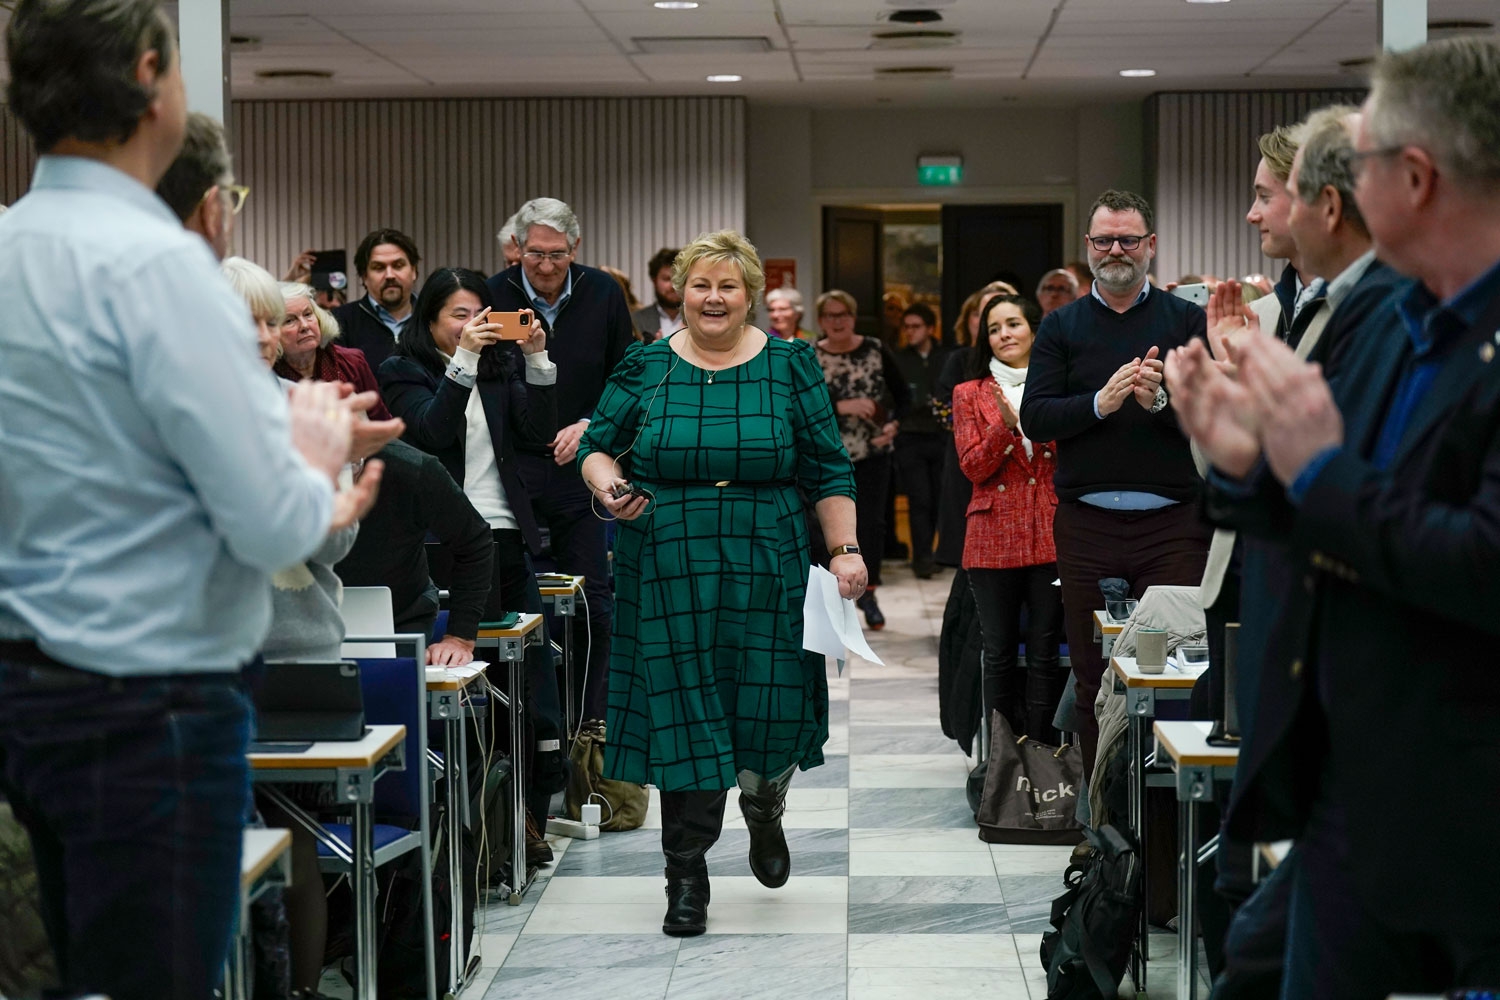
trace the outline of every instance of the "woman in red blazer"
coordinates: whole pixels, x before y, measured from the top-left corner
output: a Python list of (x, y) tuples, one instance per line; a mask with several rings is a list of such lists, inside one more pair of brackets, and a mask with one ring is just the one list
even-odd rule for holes
[[(962, 563), (969, 576), (983, 635), (983, 671), (986, 713), (999, 709), (1016, 733), (1054, 744), (1059, 736), (1050, 724), (1067, 678), (1059, 663), (1062, 607), (1053, 538), (1055, 446), (1050, 442), (1032, 442), (1025, 437), (1017, 419), (1030, 356), (1041, 314), (1038, 305), (1017, 295), (992, 298), (982, 312), (979, 328), (987, 334), (971, 347), (965, 381), (955, 388), (953, 399), (954, 435), (961, 469), (973, 484)], [(1022, 605), (1028, 609), (1025, 678), (1017, 667)]]

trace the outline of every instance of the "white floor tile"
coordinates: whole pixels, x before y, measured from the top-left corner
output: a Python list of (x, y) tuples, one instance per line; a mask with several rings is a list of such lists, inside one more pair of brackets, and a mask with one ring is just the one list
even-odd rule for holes
[(883, 725), (910, 725), (928, 727), (941, 732), (941, 725), (937, 698), (930, 696), (916, 695), (908, 699), (868, 699), (852, 698), (850, 705), (850, 723), (871, 723)]
[(850, 830), (849, 837), (851, 856), (866, 851), (881, 852), (940, 853), (959, 852), (990, 853), (991, 847), (977, 837), (977, 830), (957, 828), (859, 828)]
[[(799, 788), (794, 785), (789, 789), (783, 824), (786, 829), (840, 829), (848, 826), (848, 790), (843, 788)], [(724, 819), (724, 829), (745, 829), (744, 820), (738, 806), (738, 789), (730, 789)], [(649, 803), (642, 829), (661, 829), (659, 791), (654, 787), (648, 787)]]
[(967, 779), (966, 758), (955, 752), (950, 754), (863, 754), (850, 757), (850, 788), (937, 788), (962, 787)]
[(894, 852), (861, 851), (851, 852), (849, 870), (851, 876), (992, 876), (996, 873), (992, 859), (985, 852)]
[(849, 973), (848, 1000), (908, 1000), (925, 994), (945, 1000), (1031, 1000), (1024, 974), (1019, 971), (989, 969), (955, 968), (940, 969), (913, 967), (897, 968), (851, 968)]
[(481, 967), (475, 975), (474, 979), (467, 985), (460, 995), (459, 1000), (482, 1000), (499, 970), (497, 967)]
[(1011, 845), (988, 845), (997, 874), (1001, 876), (1018, 875), (1037, 875), (1056, 874), (1060, 878), (1066, 870), (1072, 853), (1072, 847)]
[(849, 939), (849, 968), (997, 969), (1021, 971), (1015, 947), (1009, 934), (850, 934)]

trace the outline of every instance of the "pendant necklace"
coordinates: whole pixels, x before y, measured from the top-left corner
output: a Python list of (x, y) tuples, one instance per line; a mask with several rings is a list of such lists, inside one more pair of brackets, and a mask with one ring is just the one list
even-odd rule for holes
[[(732, 358), (737, 352), (738, 348), (743, 339), (748, 328), (747, 326), (742, 326), (740, 334), (734, 346), (731, 350), (730, 355)], [(706, 380), (706, 384), (714, 384), (715, 378), (717, 371), (709, 370)]]

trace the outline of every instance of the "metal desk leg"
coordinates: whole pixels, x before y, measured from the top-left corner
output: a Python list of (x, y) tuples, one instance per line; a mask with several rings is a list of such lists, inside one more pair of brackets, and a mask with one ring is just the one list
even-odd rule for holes
[[(1146, 865), (1146, 748), (1147, 732), (1150, 720), (1145, 716), (1132, 712), (1128, 717), (1128, 743), (1130, 758), (1130, 779), (1128, 783), (1129, 809), (1129, 821), (1137, 843), (1139, 860), (1143, 873)], [(1147, 879), (1141, 879), (1141, 909), (1136, 934), (1136, 941), (1131, 953), (1131, 976), (1137, 992), (1145, 992), (1147, 988), (1147, 970), (1149, 950), (1149, 912), (1147, 896)]]
[(1178, 892), (1178, 971), (1177, 994), (1178, 1000), (1196, 1000), (1197, 980), (1197, 953), (1195, 933), (1197, 869), (1197, 852), (1195, 847), (1198, 825), (1197, 800), (1189, 799), (1178, 803), (1179, 835)]
[(234, 936), (226, 962), (224, 992), (226, 1000), (251, 1000), (247, 980), (248, 958), (248, 933), (243, 916)]
[(510, 724), (510, 743), (512, 766), (512, 810), (513, 814), (511, 884), (507, 902), (511, 905), (519, 905), (530, 882), (526, 859), (526, 816), (524, 763), (525, 758), (523, 705), (524, 695), (524, 642), (517, 651), (519, 655), (507, 663), (509, 687), (508, 712)]
[(373, 856), (373, 805), (367, 801), (353, 802), (351, 835), (354, 854), (351, 883), (355, 913), (355, 938), (357, 981), (357, 1000), (377, 1000), (376, 977), (376, 883)]
[(463, 821), (462, 802), (468, 797), (461, 757), (463, 748), (462, 711), (444, 720), (444, 781), (449, 800), (445, 814), (446, 839), (448, 843), (449, 875), (451, 888), (449, 977), (447, 987), (455, 998), (464, 988), (466, 976), (463, 925), (463, 880), (461, 850)]
[(570, 739), (576, 731), (582, 714), (581, 707), (576, 704), (573, 647), (573, 632), (575, 617), (571, 611), (564, 615), (562, 610), (565, 605), (571, 608), (574, 598), (572, 596), (555, 601), (555, 610), (564, 622), (562, 638), (562, 647), (564, 663), (564, 681), (566, 705), (565, 712), (565, 733)]

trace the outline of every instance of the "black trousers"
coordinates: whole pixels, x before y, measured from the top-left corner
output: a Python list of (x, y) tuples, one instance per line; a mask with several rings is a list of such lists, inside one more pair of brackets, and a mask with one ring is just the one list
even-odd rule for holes
[(1132, 596), (1138, 598), (1153, 585), (1198, 585), (1202, 580), (1211, 530), (1200, 518), (1197, 503), (1185, 502), (1156, 510), (1122, 511), (1101, 509), (1078, 501), (1065, 501), (1058, 504), (1053, 522), (1070, 657), (1075, 677), (1079, 728), (1086, 775), (1092, 774), (1098, 741), (1098, 728), (1093, 709), (1105, 666), (1100, 646), (1093, 641), (1093, 612), (1103, 607), (1099, 579), (1117, 576), (1130, 582)]
[(911, 544), (911, 562), (914, 568), (922, 569), (933, 565), (933, 541), (936, 531), (941, 493), (943, 465), (946, 452), (952, 450), (952, 436), (944, 432), (899, 433), (895, 443), (895, 458), (898, 488), (907, 496)]
[[(1016, 734), (1055, 744), (1059, 733), (1050, 725), (1066, 682), (1066, 673), (1060, 666), (1059, 651), (1063, 613), (1060, 589), (1052, 585), (1056, 578), (1056, 563), (1008, 569), (973, 568), (967, 571), (975, 599), (983, 640), (983, 683), (986, 717), (993, 711), (999, 710)], [(1027, 610), (1026, 659), (1024, 670), (1017, 663), (1023, 605)]]
[[(867, 567), (869, 587), (881, 584), (880, 568), (885, 549), (886, 505), (891, 480), (892, 460), (889, 452), (871, 455), (853, 464), (856, 493), (856, 540)], [(825, 567), (830, 559), (827, 545), (813, 509), (807, 511), (812, 559)]]

